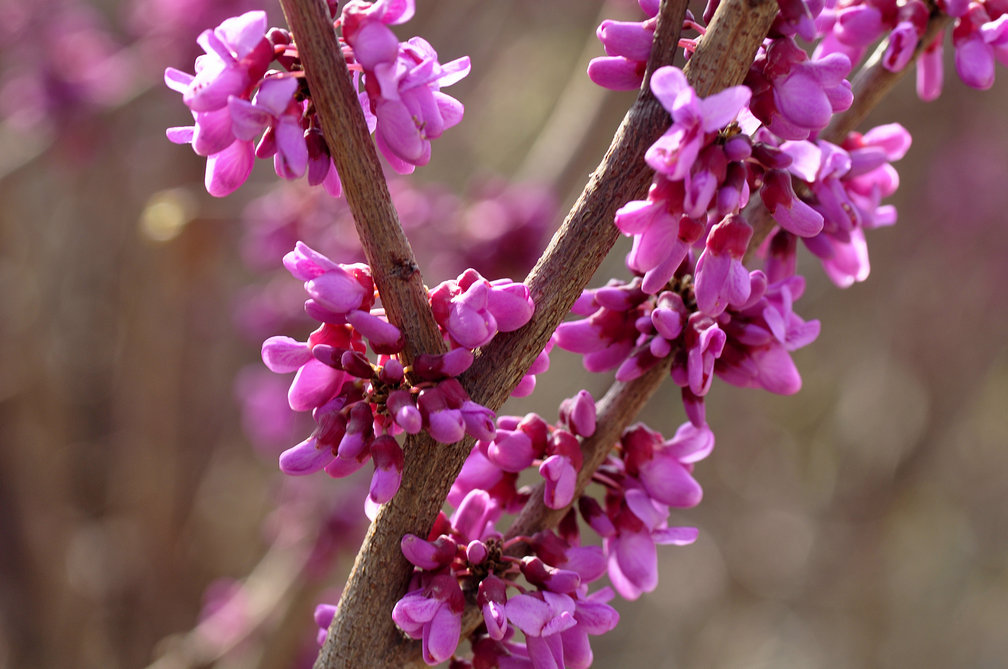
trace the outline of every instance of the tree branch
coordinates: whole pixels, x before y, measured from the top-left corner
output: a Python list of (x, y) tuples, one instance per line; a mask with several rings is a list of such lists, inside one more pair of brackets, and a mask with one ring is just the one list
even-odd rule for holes
[[(597, 469), (605, 460), (614, 445), (668, 375), (670, 358), (665, 358), (638, 378), (626, 383), (615, 381), (597, 403), (596, 432), (581, 441), (583, 464), (579, 472), (573, 499), (574, 503), (583, 494)], [(555, 527), (570, 509), (573, 503), (561, 509), (551, 509), (544, 504), (544, 483), (540, 483), (533, 490), (530, 498), (505, 535), (506, 539), (524, 536), (528, 537), (542, 530)]]
[(326, 0), (279, 0), (295, 40), (321, 128), (342, 182), (344, 195), (350, 208), (361, 243), (389, 320), (401, 330), (405, 339), (404, 363), (409, 364), (418, 354), (444, 352), (445, 346), (431, 312), (421, 274), (390, 197), (382, 168), (360, 107), (359, 100), (338, 43)]
[[(649, 90), (650, 72), (670, 62), (677, 47), (685, 5), (684, 1), (663, 2), (643, 88), (620, 126), (607, 153), (538, 263), (525, 280), (537, 308), (531, 321), (518, 331), (500, 334), (478, 353), (475, 361), (462, 380), (474, 400), (492, 408), (500, 406), (546, 344), (620, 234), (613, 223), (616, 210), (628, 201), (643, 198), (654, 174), (644, 161), (644, 152), (668, 128), (669, 115)], [(778, 4), (773, 0), (725, 0), (719, 6), (693, 57), (684, 69), (688, 79), (701, 95), (708, 95), (741, 82), (776, 13)], [(713, 66), (704, 64), (714, 58)]]

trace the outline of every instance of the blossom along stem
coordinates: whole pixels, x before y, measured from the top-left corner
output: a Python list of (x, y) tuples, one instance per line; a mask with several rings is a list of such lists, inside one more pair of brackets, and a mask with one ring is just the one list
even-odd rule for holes
[(911, 69), (910, 65), (915, 61), (929, 44), (952, 23), (953, 17), (934, 9), (929, 18), (927, 28), (917, 45), (910, 63), (898, 71), (892, 71), (883, 66), (882, 58), (888, 47), (888, 41), (882, 42), (852, 80), (853, 102), (850, 108), (835, 115), (819, 135), (819, 138), (838, 144), (865, 119), (869, 113)]
[(360, 109), (360, 104), (338, 43), (326, 0), (281, 0), (281, 6), (296, 41), (308, 84), (325, 139), (340, 176), (344, 193), (355, 223), (361, 243), (389, 321), (403, 332), (405, 343), (403, 363), (408, 364), (420, 353), (443, 353), (445, 345), (431, 312), (421, 274), (392, 202), (375, 147)]
[(543, 492), (544, 484), (540, 483), (533, 491), (528, 501), (505, 535), (506, 539), (530, 536), (544, 529), (555, 527), (583, 493), (591, 481), (593, 474), (604, 461), (614, 445), (668, 375), (668, 364), (659, 363), (630, 382), (614, 382), (597, 404), (596, 432), (581, 441), (581, 449), (584, 460), (579, 472), (572, 503), (560, 509), (552, 509), (545, 506)]
[[(866, 118), (870, 112), (895, 86), (909, 71), (928, 44), (932, 43), (953, 21), (953, 17), (936, 10), (929, 16), (927, 27), (916, 47), (910, 62), (903, 68), (895, 72), (883, 66), (882, 57), (888, 47), (888, 40), (880, 43), (873, 54), (862, 66), (856, 76), (852, 78), (853, 102), (850, 108), (834, 115), (828, 124), (818, 135), (819, 139), (838, 144)], [(745, 217), (753, 228), (753, 233), (743, 263), (748, 263), (758, 248), (777, 224), (760, 198), (754, 198), (746, 208)], [(803, 185), (795, 184), (796, 188), (803, 188)]]
[[(584, 457), (571, 503), (559, 509), (551, 509), (545, 505), (543, 492), (545, 484), (541, 483), (534, 487), (527, 502), (506, 533), (507, 553), (518, 558), (526, 554), (529, 545), (520, 538), (530, 536), (542, 530), (554, 528), (583, 494), (594, 474), (625, 430), (668, 376), (668, 366), (659, 363), (634, 380), (626, 383), (615, 381), (597, 403), (596, 432), (581, 441), (581, 450)], [(462, 619), (462, 638), (469, 635), (484, 621), (480, 609), (468, 601)], [(415, 662), (415, 667), (422, 667), (423, 663)]]
[[(677, 46), (686, 4), (679, 0), (661, 4), (652, 50), (641, 92), (622, 122), (606, 154), (550, 244), (525, 281), (537, 309), (531, 321), (521, 330), (500, 335), (478, 353), (474, 364), (461, 379), (474, 401), (493, 408), (500, 405), (534, 360), (620, 234), (612, 222), (616, 209), (626, 202), (644, 197), (654, 172), (643, 161), (644, 152), (668, 128), (669, 115), (650, 91), (650, 73), (671, 61)], [(684, 71), (692, 86), (708, 95), (741, 82), (777, 11), (775, 0), (752, 3), (742, 0), (728, 0), (720, 4), (700, 45)], [(701, 61), (714, 58), (717, 64), (708, 68)]]
[[(643, 196), (652, 176), (643, 159), (644, 152), (669, 124), (668, 114), (649, 91), (650, 72), (673, 61), (686, 2), (663, 2), (642, 91), (617, 132), (613, 143), (544, 255), (526, 280), (537, 309), (531, 323), (514, 333), (501, 334), (477, 354), (476, 361), (462, 379), (473, 400), (496, 411), (527, 370), (619, 236), (611, 222), (619, 204)], [(472, 445), (468, 440), (451, 446), (440, 446), (421, 457), (409, 458), (418, 448), (408, 448), (402, 486), (394, 499), (380, 509), (357, 558), (316, 667), (401, 666), (419, 662), (420, 644), (405, 642), (387, 614), (404, 590), (411, 570), (399, 552), (398, 539), (408, 531), (424, 537)], [(722, 2), (704, 39), (708, 44), (707, 53), (738, 52), (730, 60), (750, 62), (772, 22), (771, 2), (758, 4), (753, 11), (745, 0)], [(723, 63), (720, 68), (693, 67), (696, 84), (712, 92), (740, 83), (746, 71)], [(374, 657), (375, 648), (383, 648), (381, 660)]]

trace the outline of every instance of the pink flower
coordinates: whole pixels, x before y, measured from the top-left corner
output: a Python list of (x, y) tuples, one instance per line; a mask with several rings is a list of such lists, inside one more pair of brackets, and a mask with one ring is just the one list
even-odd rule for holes
[(651, 88), (655, 95), (672, 116), (672, 124), (668, 131), (647, 150), (644, 158), (653, 169), (672, 180), (681, 180), (686, 178), (700, 151), (713, 134), (733, 121), (749, 101), (751, 93), (745, 86), (730, 87), (705, 99), (700, 99), (687, 81), (682, 71), (669, 65), (655, 71), (651, 79)]
[(413, 167), (426, 164), (430, 158), (430, 140), (439, 137), (444, 131), (461, 121), (464, 109), (462, 103), (439, 91), (443, 87), (456, 83), (469, 73), (470, 65), (468, 56), (441, 65), (432, 46), (421, 38), (415, 37), (399, 46), (398, 56), (394, 62), (378, 62), (372, 73), (374, 88), (369, 84), (368, 91), (377, 121), (375, 137), (379, 149), (397, 172), (410, 173)]
[(251, 102), (235, 96), (229, 97), (228, 106), (232, 120), (233, 133), (240, 139), (250, 141), (260, 136), (265, 129), (257, 151), (258, 157), (263, 158), (273, 154), (277, 175), (288, 179), (298, 178), (304, 174), (308, 166), (309, 154), (301, 123), (303, 111), (301, 104), (296, 101), (294, 96), (298, 86), (298, 80), (290, 76), (270, 76), (263, 81)]
[(563, 643), (559, 633), (578, 625), (574, 615), (576, 609), (574, 600), (568, 595), (545, 591), (541, 591), (529, 594), (519, 594), (508, 599), (505, 608), (508, 620), (525, 634), (529, 658), (536, 669), (561, 669), (564, 665)]
[(195, 77), (170, 67), (165, 70), (165, 83), (172, 89), (182, 93), (184, 103), (195, 112), (212, 111), (226, 107), (229, 96), (242, 96), (261, 78), (273, 56), (273, 49), (266, 37), (267, 16), (264, 11), (251, 11), (240, 16), (227, 19), (214, 29), (204, 31), (197, 41), (205, 52), (195, 63)]
[(712, 317), (719, 316), (729, 305), (740, 307), (749, 299), (750, 287), (749, 274), (741, 262), (752, 234), (752, 229), (740, 215), (732, 214), (711, 228), (704, 250), (697, 262), (695, 272), (695, 294), (699, 310)]
[(393, 620), (410, 637), (422, 640), (423, 659), (430, 666), (446, 661), (455, 651), (461, 634), (461, 616), (465, 602), (461, 588), (452, 574), (439, 574), (432, 577), (423, 588), (408, 593), (396, 603), (392, 613)]

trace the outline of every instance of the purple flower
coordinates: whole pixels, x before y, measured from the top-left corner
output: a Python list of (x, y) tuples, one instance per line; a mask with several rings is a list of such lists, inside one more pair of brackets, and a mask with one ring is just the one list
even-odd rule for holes
[(713, 134), (733, 121), (749, 101), (751, 93), (745, 86), (730, 87), (705, 99), (700, 99), (687, 81), (682, 71), (675, 67), (665, 66), (655, 71), (651, 79), (651, 90), (672, 116), (672, 124), (668, 131), (646, 151), (645, 160), (653, 169), (672, 180), (681, 180), (686, 178), (701, 149)]
[(669, 528), (666, 524), (668, 508), (654, 502), (643, 490), (632, 488), (624, 491), (624, 497), (614, 522), (618, 533), (605, 539), (605, 550), (608, 557), (608, 573), (613, 586), (625, 599), (636, 600), (642, 593), (653, 591), (657, 586), (658, 581), (656, 544), (686, 545), (695, 541), (698, 533), (695, 528)]
[(605, 20), (597, 28), (596, 35), (603, 45), (607, 56), (592, 59), (587, 70), (590, 79), (599, 86), (613, 90), (630, 90), (639, 88), (643, 80), (647, 61), (652, 47), (658, 9), (657, 3), (648, 1), (639, 3), (649, 18), (640, 22), (626, 22)]
[(304, 174), (308, 166), (309, 154), (301, 124), (302, 106), (295, 99), (294, 95), (298, 87), (298, 80), (291, 76), (270, 76), (263, 81), (251, 102), (235, 96), (229, 97), (228, 106), (231, 115), (233, 132), (240, 140), (253, 141), (265, 131), (257, 151), (258, 157), (263, 158), (273, 154), (277, 175), (288, 179), (298, 178)]
[(437, 574), (431, 578), (423, 588), (409, 592), (395, 604), (392, 614), (393, 620), (406, 634), (415, 639), (422, 639), (423, 660), (430, 666), (446, 661), (455, 651), (461, 634), (461, 614), (464, 608), (465, 600), (461, 589), (453, 574)]
[(560, 633), (577, 625), (574, 615), (576, 608), (574, 600), (569, 595), (545, 591), (540, 591), (529, 594), (519, 594), (509, 598), (505, 606), (506, 615), (511, 622), (525, 634), (529, 658), (536, 669), (561, 669), (564, 665), (563, 643)]
[(398, 56), (394, 62), (378, 62), (369, 74), (368, 92), (377, 122), (375, 137), (378, 148), (397, 172), (409, 174), (413, 167), (426, 164), (430, 158), (430, 140), (439, 137), (444, 131), (460, 122), (463, 114), (463, 105), (452, 97), (440, 92), (440, 88), (457, 82), (469, 73), (470, 65), (468, 56), (441, 65), (432, 46), (421, 38), (415, 37), (399, 46)]
[(851, 68), (851, 59), (843, 53), (829, 53), (810, 60), (804, 51), (789, 38), (775, 40), (759, 55), (745, 82), (755, 90), (751, 106), (752, 113), (774, 133), (782, 138), (794, 140), (805, 139), (826, 126), (834, 113), (849, 108), (853, 100), (850, 83), (845, 79)]
[(701, 500), (702, 490), (691, 474), (691, 464), (706, 457), (714, 447), (714, 435), (707, 426), (699, 428), (688, 422), (681, 425), (672, 439), (664, 442), (661, 435), (640, 424), (626, 430), (621, 440), (625, 453), (624, 458), (627, 474), (637, 478), (650, 498), (672, 507), (685, 508), (696, 506)]
[(740, 215), (732, 214), (711, 228), (705, 247), (697, 262), (695, 272), (695, 294), (699, 311), (715, 318), (729, 306), (741, 306), (749, 299), (750, 287), (749, 273), (741, 263), (753, 231)]
[(435, 319), (441, 327), (458, 346), (471, 350), (487, 344), (499, 331), (513, 331), (524, 325), (532, 316), (534, 307), (526, 286), (505, 279), (491, 282), (482, 277), (474, 270), (468, 269), (454, 281), (443, 282), (430, 291), (430, 300)]
[(793, 394), (801, 388), (801, 379), (789, 353), (810, 343), (819, 335), (820, 325), (818, 321), (804, 321), (793, 312), (793, 301), (799, 298), (804, 289), (804, 280), (799, 276), (790, 276), (767, 287), (765, 294), (757, 301), (733, 316), (732, 321), (725, 326), (728, 334), (728, 343), (716, 365), (716, 372), (721, 379), (740, 387), (759, 387), (778, 394)]
[(480, 582), (477, 593), (476, 603), (481, 609), (488, 636), (497, 641), (503, 639), (508, 630), (506, 610), (507, 594), (506, 595), (507, 582), (492, 574)]
[(633, 236), (633, 246), (627, 257), (628, 268), (644, 275), (642, 289), (648, 293), (656, 293), (662, 289), (685, 258), (690, 248), (703, 234), (703, 226), (696, 221), (677, 212), (674, 204), (664, 198), (673, 188), (672, 182), (660, 178), (652, 185), (647, 201), (631, 201), (616, 212), (615, 224), (624, 234)]
[(578, 624), (561, 632), (561, 637), (563, 644), (564, 665), (569, 669), (585, 669), (593, 664), (593, 656), (588, 639), (588, 635), (597, 635), (612, 631), (619, 621), (619, 614), (606, 603), (615, 595), (610, 588), (605, 588), (589, 596), (575, 599), (574, 617)]
[(240, 16), (227, 19), (214, 29), (204, 31), (197, 41), (205, 52), (195, 63), (195, 77), (170, 67), (164, 72), (167, 86), (183, 94), (183, 102), (195, 112), (212, 111), (226, 107), (229, 96), (242, 96), (261, 78), (273, 56), (273, 49), (266, 37), (267, 16), (264, 11), (251, 11)]
[(692, 393), (699, 397), (706, 395), (710, 388), (713, 378), (714, 363), (724, 349), (727, 338), (726, 334), (711, 317), (696, 311), (688, 319), (685, 330), (686, 365), (684, 369), (675, 365), (672, 370), (673, 379), (678, 385), (689, 388)]

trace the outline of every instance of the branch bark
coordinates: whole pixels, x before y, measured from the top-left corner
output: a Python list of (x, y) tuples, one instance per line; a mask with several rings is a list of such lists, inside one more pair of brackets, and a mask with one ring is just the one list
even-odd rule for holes
[[(537, 308), (531, 322), (516, 332), (500, 334), (482, 350), (462, 380), (474, 400), (492, 408), (500, 406), (548, 341), (618, 237), (618, 229), (612, 224), (616, 210), (626, 202), (644, 197), (653, 175), (643, 159), (645, 151), (669, 125), (669, 115), (649, 90), (650, 73), (662, 65), (670, 64), (678, 42), (685, 2), (663, 2), (643, 89), (618, 129), (608, 151), (545, 252), (525, 280)], [(706, 96), (741, 82), (777, 11), (775, 0), (727, 0), (721, 3), (684, 72), (699, 94)]]

